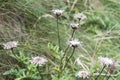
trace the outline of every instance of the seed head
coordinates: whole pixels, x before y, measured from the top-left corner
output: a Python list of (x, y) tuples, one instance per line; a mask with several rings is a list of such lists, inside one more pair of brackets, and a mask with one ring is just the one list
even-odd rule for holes
[(69, 25), (73, 28), (71, 29), (77, 29), (81, 26), (80, 25), (75, 23), (72, 23)]
[(81, 45), (81, 42), (76, 39), (74, 40), (68, 41), (68, 44), (71, 46), (69, 47), (74, 47), (75, 48)]
[(98, 57), (99, 62), (104, 65), (108, 66), (112, 64), (113, 64), (113, 62), (110, 58), (104, 57)]
[(74, 18), (77, 19), (82, 20), (88, 18), (82, 13), (78, 13), (74, 15)]
[(87, 71), (79, 71), (76, 75), (77, 78), (83, 78), (84, 79), (89, 77), (90, 73)]
[(38, 56), (34, 57), (29, 61), (32, 63), (38, 66), (41, 66), (47, 62), (48, 62), (48, 60), (42, 57)]
[(57, 10), (52, 10), (53, 12), (56, 16), (60, 16), (64, 11), (65, 10), (55, 9)]
[(10, 41), (6, 43), (3, 43), (4, 49), (10, 49), (14, 48), (18, 46), (18, 41)]

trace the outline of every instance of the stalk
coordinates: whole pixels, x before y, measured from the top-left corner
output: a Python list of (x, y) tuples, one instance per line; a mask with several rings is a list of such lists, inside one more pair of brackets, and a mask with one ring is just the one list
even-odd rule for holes
[(71, 36), (71, 40), (73, 38), (75, 33), (75, 29), (74, 28)]
[(107, 65), (104, 65), (98, 76), (94, 79), (97, 80), (98, 78), (101, 74), (106, 66)]
[(12, 54), (14, 54), (14, 51), (12, 47), (11, 50)]
[(69, 46), (67, 46), (63, 55), (61, 59), (60, 65), (60, 69), (61, 69), (63, 64), (62, 63), (62, 62), (66, 55), (67, 51), (69, 48)]
[(63, 71), (66, 67), (69, 61), (73, 55), (75, 51), (75, 47), (73, 47), (73, 49), (72, 53), (68, 59), (67, 60), (63, 69)]
[(59, 20), (57, 15), (57, 35), (58, 41), (59, 51), (61, 47), (60, 44), (60, 39), (59, 28), (58, 24)]

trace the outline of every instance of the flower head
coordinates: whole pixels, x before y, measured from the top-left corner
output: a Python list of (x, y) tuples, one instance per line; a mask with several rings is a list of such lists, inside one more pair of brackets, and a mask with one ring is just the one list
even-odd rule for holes
[(80, 25), (75, 23), (72, 23), (69, 25), (73, 28), (71, 29), (77, 29), (81, 26)]
[(75, 48), (79, 46), (80, 44), (81, 46), (81, 42), (76, 39), (74, 40), (68, 41), (68, 45), (69, 43), (70, 47), (74, 47)]
[(52, 10), (53, 12), (56, 16), (60, 16), (64, 11), (65, 10), (55, 9), (57, 10)]
[(30, 62), (36, 65), (37, 65), (41, 66), (47, 62), (48, 62), (48, 60), (42, 57), (38, 56), (34, 57), (33, 57), (31, 61), (30, 59)]
[(88, 78), (90, 74), (89, 73), (88, 71), (79, 71), (76, 75), (76, 77), (86, 79), (84, 78)]
[(108, 66), (112, 64), (113, 64), (113, 62), (110, 58), (104, 57), (98, 57), (99, 62), (104, 65)]
[(10, 49), (14, 48), (18, 46), (18, 41), (11, 41), (3, 44), (5, 50), (6, 49)]
[(88, 18), (82, 13), (78, 13), (74, 15), (74, 18), (81, 20)]

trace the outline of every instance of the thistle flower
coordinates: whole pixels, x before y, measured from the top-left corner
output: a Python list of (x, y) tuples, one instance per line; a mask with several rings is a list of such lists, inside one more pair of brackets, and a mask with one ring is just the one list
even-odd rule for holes
[(83, 78), (84, 79), (89, 77), (90, 73), (87, 71), (79, 71), (75, 76), (78, 78)]
[(74, 18), (77, 19), (82, 20), (88, 18), (82, 13), (78, 13), (74, 15)]
[(75, 23), (72, 23), (69, 25), (73, 28), (71, 29), (77, 29), (81, 26), (80, 25)]
[(42, 57), (38, 56), (34, 57), (29, 61), (32, 63), (36, 65), (41, 66), (47, 62), (48, 62), (48, 60)]
[(11, 42), (3, 43), (4, 49), (10, 49), (14, 48), (18, 46), (18, 41), (9, 41)]
[(68, 41), (68, 44), (71, 46), (69, 47), (74, 47), (75, 48), (81, 45), (81, 42), (76, 39), (74, 40)]
[(108, 66), (113, 64), (113, 62), (110, 58), (104, 57), (98, 57), (99, 62), (104, 65)]
[(55, 9), (57, 10), (52, 10), (53, 12), (56, 16), (60, 16), (64, 11), (65, 10)]

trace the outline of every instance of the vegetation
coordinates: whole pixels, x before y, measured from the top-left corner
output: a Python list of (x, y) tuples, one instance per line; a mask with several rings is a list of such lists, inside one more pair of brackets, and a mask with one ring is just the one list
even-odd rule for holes
[[(120, 15), (119, 17), (120, 11), (120, 0), (62, 0), (0, 0), (0, 58), (0, 80), (119, 80), (120, 76), (120, 70), (119, 66), (120, 62), (120, 34)], [(74, 15), (78, 13), (83, 13), (87, 18), (83, 20), (78, 20), (74, 19)], [(77, 29), (74, 34), (74, 30), (70, 27), (72, 22), (78, 23), (81, 27)], [(58, 16), (52, 12), (57, 9), (64, 10), (63, 13)], [(36, 64), (34, 60), (36, 56), (43, 60), (43, 65), (42, 63)], [(10, 42), (17, 46), (13, 48), (10, 47), (14, 45), (12, 45), (5, 47), (5, 43)], [(79, 45), (73, 45), (72, 40), (76, 39), (77, 37)], [(87, 71), (84, 77), (79, 77), (81, 76), (79, 71)], [(18, 44), (13, 42), (11, 41), (18, 41)], [(108, 59), (108, 65), (103, 62), (107, 62)], [(58, 43), (60, 40), (60, 46)], [(111, 60), (113, 61), (111, 65)], [(100, 64), (101, 61), (103, 65)]]

